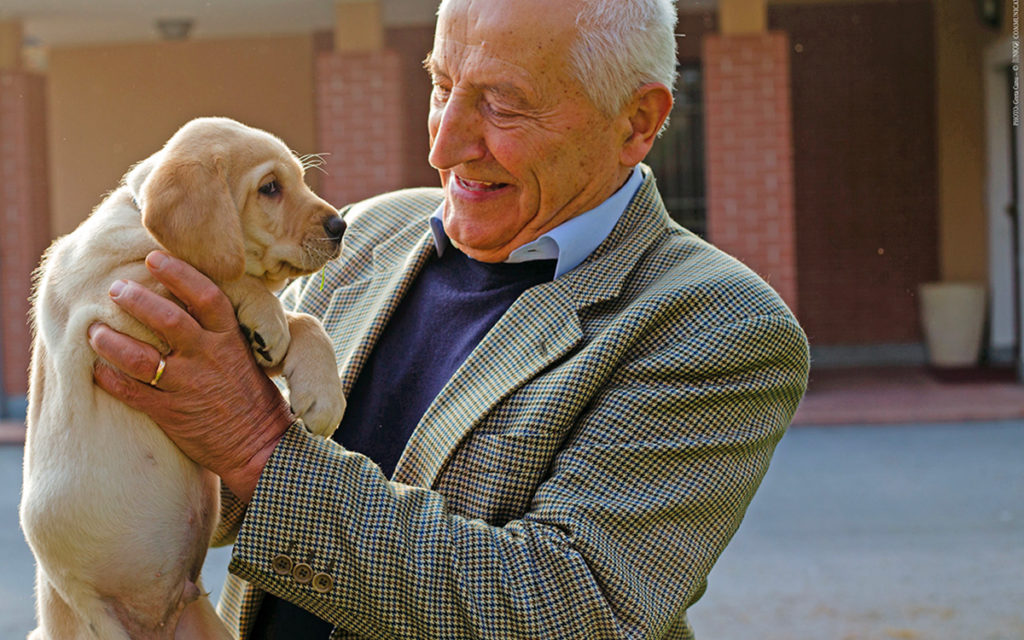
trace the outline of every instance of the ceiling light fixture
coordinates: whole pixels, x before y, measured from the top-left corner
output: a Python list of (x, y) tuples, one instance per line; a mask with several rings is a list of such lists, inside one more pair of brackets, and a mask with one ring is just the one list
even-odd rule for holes
[(194, 24), (193, 18), (160, 18), (155, 21), (155, 26), (162, 39), (167, 40), (186, 40)]

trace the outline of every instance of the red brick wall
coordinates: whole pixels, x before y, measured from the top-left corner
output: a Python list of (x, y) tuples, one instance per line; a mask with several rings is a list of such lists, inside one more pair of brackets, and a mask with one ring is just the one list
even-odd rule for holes
[(799, 298), (798, 315), (813, 344), (857, 344), (919, 342), (920, 338), (916, 298), (917, 284), (938, 277), (933, 16), (930, 1), (909, 0), (899, 2), (769, 5), (769, 25), (790, 34), (796, 198), (798, 285)]
[(50, 241), (49, 206), (48, 199), (44, 77), (21, 71), (0, 71), (0, 195), (0, 224), (3, 230), (0, 236), (0, 332), (3, 379), (2, 392), (10, 397), (26, 394), (30, 338), (28, 318), (31, 273), (38, 263), (39, 257)]
[(322, 177), (319, 192), (325, 199), (339, 206), (402, 187), (403, 174), (402, 113), (400, 58), (396, 52), (386, 50), (372, 53), (328, 52), (319, 54), (316, 62), (317, 120), (318, 149), (327, 154), (325, 169), (328, 174)]
[(703, 52), (708, 238), (718, 246), (739, 258), (766, 279), (792, 308), (797, 309), (798, 299), (794, 207), (788, 37), (783, 33), (772, 32), (755, 35), (706, 35), (703, 41)]

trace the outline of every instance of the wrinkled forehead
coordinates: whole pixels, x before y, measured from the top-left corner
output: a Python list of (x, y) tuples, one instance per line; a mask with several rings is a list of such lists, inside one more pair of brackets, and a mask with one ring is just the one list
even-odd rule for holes
[(576, 2), (572, 0), (558, 2), (531, 0), (447, 0), (440, 9), (431, 58), (446, 66), (486, 58), (519, 68), (533, 74), (568, 68), (569, 48), (576, 38)]

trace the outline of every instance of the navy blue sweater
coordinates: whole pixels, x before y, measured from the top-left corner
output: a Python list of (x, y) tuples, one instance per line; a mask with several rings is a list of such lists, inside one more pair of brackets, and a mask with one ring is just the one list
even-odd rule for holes
[[(432, 256), (396, 310), (354, 384), (345, 416), (333, 438), (348, 449), (368, 455), (390, 477), (414, 428), (434, 398), (484, 336), (519, 296), (530, 287), (553, 279), (556, 260), (544, 260), (515, 264), (478, 262), (466, 256), (452, 246), (448, 246), (442, 257)], [(333, 626), (296, 606), (266, 594), (250, 640), (325, 640)]]

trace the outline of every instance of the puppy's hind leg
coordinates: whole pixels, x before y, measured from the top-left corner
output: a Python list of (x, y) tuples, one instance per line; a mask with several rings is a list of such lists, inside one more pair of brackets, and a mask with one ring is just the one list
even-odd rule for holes
[(101, 600), (89, 598), (84, 612), (77, 611), (68, 604), (52, 584), (41, 569), (37, 569), (37, 608), (39, 627), (29, 634), (28, 640), (132, 640), (119, 624), (107, 611)]
[(36, 600), (37, 604), (37, 618), (39, 626), (28, 635), (28, 640), (57, 640), (63, 638), (75, 638), (79, 636), (78, 632), (81, 626), (81, 622), (77, 615), (65, 601), (60, 596), (41, 569), (37, 568)]

